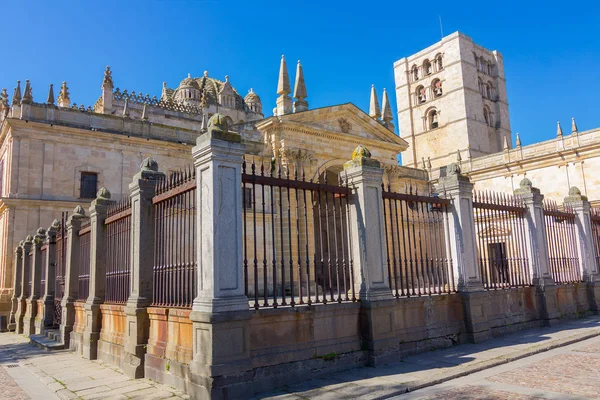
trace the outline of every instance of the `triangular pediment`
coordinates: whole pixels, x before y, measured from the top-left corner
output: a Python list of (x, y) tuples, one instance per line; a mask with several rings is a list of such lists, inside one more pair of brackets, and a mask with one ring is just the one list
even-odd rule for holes
[(408, 143), (377, 121), (371, 118), (363, 111), (350, 102), (341, 105), (331, 106), (275, 117), (271, 117), (259, 122), (256, 126), (261, 131), (276, 127), (284, 132), (287, 128), (302, 132), (338, 136), (340, 140), (361, 140), (367, 142), (375, 142), (380, 146), (384, 146), (399, 152), (403, 151), (408, 147)]

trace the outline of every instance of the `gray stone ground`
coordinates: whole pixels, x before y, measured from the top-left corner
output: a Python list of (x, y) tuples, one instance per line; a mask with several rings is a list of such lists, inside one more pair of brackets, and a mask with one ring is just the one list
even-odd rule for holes
[(570, 399), (600, 398), (600, 317), (595, 316), (561, 324), (551, 328), (540, 328), (518, 332), (478, 344), (468, 344), (407, 357), (402, 362), (375, 368), (364, 367), (332, 374), (290, 386), (256, 397), (262, 399), (290, 400), (295, 399), (374, 399), (383, 398), (439, 400), (446, 399), (527, 399)]
[(30, 345), (27, 338), (11, 333), (0, 333), (0, 399), (31, 399), (35, 400), (70, 399), (183, 399), (190, 398), (179, 390), (145, 379), (134, 380), (126, 376), (117, 368), (98, 361), (87, 360), (66, 350), (48, 352)]

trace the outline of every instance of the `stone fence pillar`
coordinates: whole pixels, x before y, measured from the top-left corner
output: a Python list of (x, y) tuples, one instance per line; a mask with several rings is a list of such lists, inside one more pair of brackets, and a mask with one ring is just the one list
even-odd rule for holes
[(487, 300), (488, 294), (483, 286), (481, 272), (478, 261), (477, 242), (473, 206), (473, 185), (467, 177), (461, 174), (460, 166), (454, 163), (449, 165), (447, 169), (447, 176), (440, 178), (437, 189), (442, 196), (452, 201), (448, 209), (450, 214), (447, 219), (448, 226), (450, 254), (453, 261), (455, 282), (458, 291), (462, 292), (465, 309), (467, 336), (470, 341), (477, 342), (491, 338), (491, 332), (487, 317), (490, 305)]
[(216, 113), (208, 122), (208, 132), (198, 137), (196, 146), (192, 150), (196, 172), (197, 242), (198, 275), (197, 284), (197, 296), (194, 300), (190, 318), (193, 324), (193, 357), (190, 367), (193, 385), (190, 389), (194, 398), (235, 398), (248, 397), (248, 393), (253, 393), (253, 389), (249, 348), (249, 335), (248, 324), (250, 316), (248, 300), (244, 293), (242, 262), (242, 202), (241, 167), (244, 151), (240, 135), (229, 131), (225, 117)]
[(576, 216), (578, 252), (579, 262), (583, 279), (588, 285), (588, 296), (592, 311), (599, 312), (600, 302), (600, 278), (599, 267), (596, 260), (596, 251), (590, 211), (591, 207), (587, 197), (582, 195), (580, 190), (576, 187), (572, 187), (569, 191), (569, 196), (565, 198), (565, 204), (571, 207)]
[(546, 228), (543, 203), (544, 196), (541, 194), (539, 189), (535, 188), (529, 179), (525, 178), (520, 182), (520, 187), (513, 192), (521, 198), (526, 209), (526, 220), (529, 234), (526, 237), (529, 256), (529, 264), (531, 269), (532, 283), (536, 286), (536, 290), (539, 310), (538, 309), (539, 317), (547, 324), (551, 324), (557, 321), (559, 316), (556, 294), (556, 286), (551, 274), (548, 248), (546, 238)]
[(393, 297), (389, 284), (389, 278), (386, 266), (385, 256), (387, 252), (385, 241), (385, 224), (383, 215), (382, 186), (383, 171), (378, 160), (372, 159), (369, 150), (360, 145), (353, 151), (352, 160), (344, 164), (346, 184), (352, 189), (352, 195), (349, 202), (350, 210), (349, 231), (353, 233), (350, 238), (353, 252), (355, 293), (362, 302), (370, 302), (383, 299), (389, 299)]
[(83, 336), (83, 358), (93, 359), (97, 358), (98, 341), (100, 337), (101, 323), (101, 317), (100, 305), (105, 301), (106, 267), (105, 225), (104, 222), (107, 217), (107, 207), (110, 203), (110, 193), (106, 188), (102, 187), (98, 192), (96, 198), (92, 202), (89, 210), (90, 216), (90, 270), (89, 293), (84, 309), (85, 309), (86, 326)]
[(164, 178), (164, 174), (158, 171), (158, 164), (151, 158), (146, 158), (141, 165), (141, 170), (134, 177), (129, 187), (131, 199), (131, 213), (130, 288), (130, 294), (125, 309), (127, 328), (127, 336), (124, 349), (123, 366), (124, 371), (129, 377), (140, 378), (144, 376), (144, 357), (149, 335), (149, 320), (147, 308), (152, 302), (153, 291), (154, 221), (154, 210), (152, 204), (152, 199), (156, 192), (157, 183)]
[(24, 319), (27, 309), (27, 305), (26, 301), (30, 294), (31, 266), (31, 258), (30, 253), (33, 242), (33, 237), (29, 234), (25, 240), (22, 247), (23, 251), (22, 256), (21, 281), (21, 293), (18, 302), (18, 306), (16, 316), (16, 334), (24, 334)]
[(32, 249), (33, 253), (31, 264), (31, 293), (27, 300), (27, 310), (24, 319), (24, 334), (29, 336), (35, 334), (35, 322), (38, 311), (38, 306), (37, 301), (41, 296), (42, 262), (42, 255), (41, 248), (45, 240), (45, 231), (43, 228), (39, 228), (34, 237)]
[(22, 291), (22, 265), (23, 247), (24, 241), (20, 241), (18, 246), (15, 249), (14, 258), (13, 293), (11, 300), (11, 310), (9, 318), (8, 331), (16, 331), (16, 316), (18, 308), (19, 301)]
[(84, 220), (86, 218), (84, 209), (80, 206), (77, 206), (69, 217), (66, 225), (67, 233), (67, 242), (65, 258), (66, 262), (64, 277), (65, 285), (63, 298), (61, 303), (62, 311), (60, 330), (61, 339), (66, 348), (69, 348), (71, 332), (72, 332), (75, 320), (75, 310), (74, 305), (78, 296), (78, 284), (80, 256), (80, 244), (79, 231)]
[(56, 218), (46, 232), (46, 239), (44, 244), (46, 247), (45, 259), (46, 271), (45, 282), (42, 288), (42, 296), (41, 300), (42, 306), (42, 311), (36, 320), (36, 333), (43, 333), (47, 328), (52, 327), (54, 314), (55, 280), (55, 270), (57, 261), (56, 256), (56, 241), (57, 231), (60, 223)]

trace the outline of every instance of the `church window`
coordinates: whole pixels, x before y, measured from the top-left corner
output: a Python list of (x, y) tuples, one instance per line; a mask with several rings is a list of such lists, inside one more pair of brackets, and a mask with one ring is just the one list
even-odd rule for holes
[(443, 64), (442, 55), (440, 54), (438, 54), (435, 59), (435, 63), (436, 65), (437, 71), (439, 71), (443, 70)]
[(493, 83), (491, 81), (489, 82), (488, 83), (489, 91), (490, 91), (489, 95), (490, 99), (495, 100), (495, 91)]
[(80, 198), (96, 198), (97, 189), (98, 175), (99, 174), (91, 172), (81, 172), (80, 183)]
[(485, 97), (489, 98), (490, 100), (491, 98), (491, 89), (490, 84), (486, 84), (485, 87)]
[(423, 70), (425, 75), (430, 75), (432, 72), (432, 66), (429, 60), (425, 60), (423, 64)]
[(434, 129), (438, 128), (438, 114), (436, 110), (434, 109), (435, 110), (431, 110), (428, 114), (427, 120), (429, 129)]
[(494, 66), (490, 63), (488, 63), (487, 66), (487, 73), (490, 75), (492, 75), (493, 67)]
[(426, 101), (426, 91), (424, 87), (422, 86), (418, 86), (416, 90), (417, 102), (419, 104), (425, 103)]
[(411, 72), (412, 70), (413, 81), (417, 81), (419, 78), (418, 67), (415, 65), (413, 65)]
[(484, 92), (483, 83), (481, 79), (478, 79), (478, 89), (481, 95), (484, 95)]
[(487, 107), (484, 107), (483, 112), (483, 114), (486, 125), (493, 127), (493, 116), (492, 114)]
[(432, 90), (434, 94), (434, 97), (438, 97), (442, 96), (443, 93), (442, 88), (442, 84), (441, 80), (437, 79), (433, 81), (432, 86)]

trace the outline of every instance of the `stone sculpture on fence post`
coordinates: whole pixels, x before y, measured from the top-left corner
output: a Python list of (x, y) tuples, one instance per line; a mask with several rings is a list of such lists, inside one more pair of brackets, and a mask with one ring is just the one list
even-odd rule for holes
[(596, 251), (594, 242), (590, 210), (591, 207), (587, 197), (582, 195), (580, 190), (576, 187), (570, 187), (569, 194), (564, 200), (565, 204), (571, 207), (576, 216), (576, 229), (578, 248), (578, 255), (583, 281), (587, 283), (591, 309), (599, 312), (600, 306), (597, 301), (600, 300), (600, 280), (599, 267), (596, 260)]
[(194, 300), (190, 318), (193, 324), (193, 357), (190, 368), (192, 374), (190, 390), (197, 398), (231, 398), (244, 397), (253, 392), (249, 345), (248, 325), (250, 317), (248, 300), (244, 292), (242, 261), (242, 217), (241, 168), (244, 151), (240, 135), (229, 131), (225, 117), (216, 113), (209, 121), (207, 132), (199, 137), (192, 153), (196, 170), (197, 238), (198, 279), (197, 296)]
[(83, 358), (93, 359), (97, 359), (98, 341), (100, 337), (101, 321), (100, 305), (104, 302), (105, 294), (106, 272), (105, 220), (107, 217), (107, 207), (111, 202), (110, 197), (110, 193), (106, 188), (102, 187), (98, 192), (89, 209), (90, 217), (90, 270), (89, 295), (84, 306), (86, 322), (86, 327), (83, 333)]
[(15, 248), (14, 259), (13, 258), (14, 264), (13, 287), (13, 292), (11, 300), (11, 311), (9, 316), (8, 331), (16, 331), (16, 316), (18, 307), (19, 299), (21, 295), (22, 291), (22, 265), (23, 247), (24, 241), (20, 241), (18, 246)]
[(78, 296), (78, 284), (80, 257), (80, 242), (79, 231), (84, 220), (86, 218), (84, 209), (80, 206), (77, 206), (69, 217), (66, 225), (67, 233), (67, 244), (65, 257), (66, 263), (64, 277), (65, 281), (64, 294), (61, 304), (62, 310), (60, 333), (61, 339), (66, 348), (70, 348), (70, 337), (75, 321), (75, 310), (74, 306)]
[(537, 297), (539, 305), (539, 317), (547, 324), (552, 324), (556, 322), (560, 315), (557, 304), (556, 291), (556, 285), (551, 273), (550, 266), (549, 253), (546, 238), (546, 228), (544, 216), (544, 208), (543, 203), (544, 197), (528, 178), (524, 178), (520, 183), (520, 187), (514, 191), (515, 195), (520, 197), (527, 210), (526, 217), (528, 232), (526, 238), (529, 249), (529, 263), (531, 270), (533, 284), (536, 288)]
[(152, 199), (155, 195), (158, 182), (165, 177), (164, 173), (158, 171), (158, 164), (153, 158), (146, 158), (142, 163), (139, 171), (134, 177), (129, 187), (131, 199), (131, 213), (130, 284), (130, 293), (125, 308), (127, 331), (127, 336), (124, 348), (123, 369), (129, 377), (140, 378), (144, 376), (144, 357), (149, 335), (149, 320), (147, 308), (152, 302), (153, 291), (154, 223), (154, 210), (152, 204)]
[(479, 342), (492, 337), (488, 319), (490, 303), (487, 299), (489, 294), (484, 289), (477, 254), (477, 244), (473, 205), (473, 185), (467, 176), (463, 175), (458, 164), (454, 163), (446, 167), (447, 175), (439, 179), (437, 190), (444, 197), (451, 200), (451, 204), (447, 210), (450, 214), (447, 220), (448, 226), (450, 251), (451, 257), (454, 261), (455, 288), (463, 295), (465, 311), (467, 334), (468, 339), (473, 342)]
[(56, 256), (56, 241), (57, 231), (60, 223), (56, 218), (46, 232), (46, 239), (44, 245), (47, 246), (45, 255), (46, 273), (44, 286), (42, 289), (42, 312), (36, 321), (36, 333), (43, 333), (45, 329), (52, 326), (53, 322), (54, 311), (55, 283), (55, 270), (57, 261)]
[(42, 255), (41, 248), (45, 239), (45, 231), (43, 228), (39, 228), (34, 236), (32, 246), (33, 254), (31, 262), (31, 268), (30, 275), (31, 283), (30, 294), (26, 302), (27, 304), (27, 310), (24, 319), (24, 334), (29, 335), (33, 335), (35, 332), (35, 322), (38, 311), (38, 306), (37, 301), (40, 297), (41, 293)]
[[(345, 183), (353, 190), (349, 200), (350, 215), (348, 231), (352, 233), (350, 237), (352, 253), (355, 293), (360, 300), (361, 312), (365, 319), (363, 333), (369, 355), (369, 364), (373, 366), (379, 364), (380, 353), (388, 347), (390, 340), (395, 341), (394, 331), (391, 327), (394, 316), (394, 306), (395, 300), (390, 289), (385, 257), (387, 253), (385, 237), (386, 233), (382, 205), (382, 179), (384, 171), (379, 162), (371, 157), (370, 151), (365, 146), (357, 146), (352, 155), (352, 159), (344, 164), (344, 175)], [(383, 322), (391, 326), (387, 329), (380, 326)]]
[(30, 253), (33, 242), (33, 237), (29, 234), (25, 240), (22, 247), (23, 251), (21, 274), (21, 294), (18, 301), (18, 306), (16, 316), (16, 334), (24, 334), (24, 319), (27, 308), (26, 301), (30, 293), (30, 289), (29, 285), (31, 273), (31, 258)]

